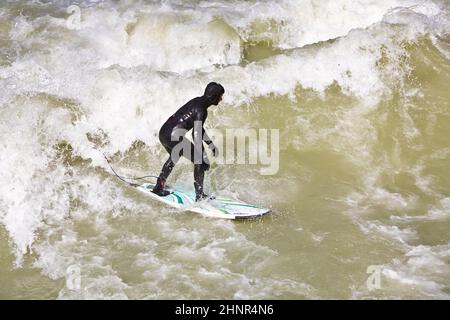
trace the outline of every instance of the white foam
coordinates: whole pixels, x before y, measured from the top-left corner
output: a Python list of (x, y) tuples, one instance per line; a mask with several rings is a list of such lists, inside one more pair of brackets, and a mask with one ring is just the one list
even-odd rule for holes
[(227, 22), (236, 29), (241, 37), (247, 41), (269, 41), (279, 48), (288, 49), (295, 48), (347, 35), (352, 29), (366, 28), (373, 24), (381, 21), (392, 9), (400, 7), (408, 7), (423, 14), (433, 15), (439, 10), (435, 4), (425, 1), (367, 0), (363, 1), (347, 0), (336, 1), (328, 0), (321, 1), (307, 0), (287, 0), (285, 1), (264, 1), (250, 2), (234, 1), (230, 3), (217, 1), (212, 4), (204, 3), (203, 7), (211, 14), (222, 15)]
[(431, 207), (425, 215), (418, 215), (412, 216), (408, 215), (396, 216), (392, 216), (389, 218), (393, 221), (409, 222), (412, 221), (424, 221), (445, 220), (450, 217), (450, 198), (447, 197), (439, 200), (439, 204)]
[[(27, 138), (14, 136), (14, 109), (3, 115), (7, 122), (2, 125), (2, 131), (11, 136), (3, 153), (9, 156), (2, 162), (5, 166), (3, 181), (10, 181), (12, 174), (20, 173), (20, 180), (13, 189), (3, 190), (7, 212), (3, 220), (18, 247), (18, 252), (24, 253), (34, 240), (34, 233), (40, 222), (40, 213), (27, 214), (42, 207), (23, 198), (36, 196), (28, 182), (35, 173), (45, 167), (53, 155), (53, 151), (33, 158), (23, 158), (23, 154), (39, 154), (42, 147), (47, 153), (55, 143), (63, 139), (72, 145), (75, 154), (93, 160), (93, 165), (107, 166), (105, 162), (86, 137), (86, 133), (95, 132), (100, 128), (106, 133), (110, 142), (103, 151), (109, 152), (124, 151), (137, 139), (151, 146), (158, 142), (153, 135), (167, 116), (188, 99), (201, 94), (205, 83), (211, 80), (218, 80), (226, 86), (225, 103), (235, 105), (244, 103), (255, 97), (273, 93), (291, 95), (298, 85), (322, 92), (336, 80), (346, 93), (363, 97), (368, 104), (371, 96), (377, 101), (381, 95), (389, 93), (389, 88), (375, 64), (381, 55), (380, 47), (385, 45), (394, 65), (397, 56), (403, 54), (397, 42), (402, 40), (402, 34), (380, 24), (365, 30), (355, 30), (334, 43), (315, 48), (298, 50), (243, 67), (233, 65), (206, 75), (196, 74), (185, 77), (174, 74), (161, 73), (151, 68), (163, 68), (180, 72), (205, 66), (202, 61), (212, 64), (236, 64), (236, 39), (221, 34), (216, 40), (234, 43), (230, 48), (231, 55), (214, 56), (215, 52), (197, 50), (196, 46), (207, 44), (217, 26), (201, 27), (212, 23), (210, 14), (195, 22), (194, 18), (204, 14), (190, 10), (177, 12), (169, 8), (150, 7), (143, 11), (143, 18), (137, 18), (136, 7), (123, 12), (90, 7), (83, 11), (83, 27), (79, 32), (67, 30), (60, 19), (42, 17), (35, 21), (19, 16), (10, 32), (11, 39), (17, 47), (31, 48), (31, 44), (46, 46), (52, 49), (46, 53), (37, 50), (19, 58), (10, 66), (0, 69), (2, 87), (1, 102), (17, 104), (14, 97), (32, 92), (43, 92), (53, 96), (72, 100), (77, 104), (78, 120), (70, 125), (68, 109), (50, 112), (27, 104), (35, 112), (25, 111), (30, 118), (22, 121)], [(175, 45), (173, 52), (177, 52), (180, 34), (170, 29), (178, 30), (182, 23), (188, 23), (194, 42), (191, 47), (198, 62), (184, 56), (168, 57), (162, 65), (154, 65), (163, 46), (150, 41), (150, 47), (132, 49), (149, 42), (145, 40), (148, 28), (160, 28), (168, 18), (165, 40), (168, 49)], [(245, 25), (253, 19), (252, 15), (263, 11), (278, 14), (271, 3), (262, 3), (253, 9)], [(54, 32), (61, 31), (56, 39), (32, 31), (47, 26)], [(226, 16), (232, 20), (235, 13), (237, 21), (244, 19), (239, 12), (227, 7)], [(126, 29), (129, 23), (136, 23), (134, 38), (127, 39)], [(380, 16), (388, 9), (386, 0), (372, 16)], [(39, 127), (38, 118), (55, 117), (53, 122), (48, 121), (45, 127)], [(41, 130), (48, 136), (45, 143), (37, 139), (36, 132)], [(16, 164), (26, 161), (28, 170), (20, 172)], [(293, 3), (287, 2), (280, 5), (279, 10), (285, 10)], [(327, 1), (328, 8), (317, 12), (330, 12), (334, 5)], [(356, 21), (353, 26), (345, 27), (343, 33), (360, 25)], [(165, 13), (159, 18), (150, 9)], [(51, 176), (64, 179), (63, 172)], [(50, 193), (58, 194), (47, 184)], [(355, 126), (348, 120), (344, 126)], [(320, 28), (310, 33), (323, 33)], [(354, 20), (344, 13), (350, 23)], [(29, 126), (34, 121), (38, 127)], [(126, 54), (130, 50), (134, 53), (130, 56)], [(63, 216), (66, 209), (57, 214)], [(104, 68), (114, 64), (123, 65)], [(221, 46), (213, 42), (213, 47)], [(142, 64), (146, 66), (130, 68)]]
[[(422, 296), (427, 296), (436, 299), (449, 299), (449, 295), (445, 291), (448, 280), (448, 276), (450, 273), (450, 269), (448, 265), (445, 261), (449, 256), (449, 245), (432, 247), (428, 246), (420, 246), (412, 247), (405, 255), (407, 258), (405, 263), (395, 259), (391, 264), (383, 266), (383, 275), (390, 279), (410, 288), (413, 288), (416, 292)], [(398, 286), (396, 290), (401, 290)]]
[[(92, 286), (82, 297), (128, 297), (129, 288), (109, 263), (107, 249), (79, 240), (79, 236), (64, 220), (70, 213), (75, 221), (86, 221), (99, 233), (94, 236), (101, 243), (115, 230), (105, 220), (118, 218), (130, 211), (151, 215), (157, 209), (143, 209), (110, 180), (105, 180), (96, 166), (108, 169), (106, 162), (87, 137), (88, 133), (104, 132), (109, 142), (101, 150), (111, 154), (128, 150), (134, 141), (141, 140), (153, 151), (158, 142), (155, 135), (164, 119), (189, 99), (202, 94), (205, 84), (214, 79), (226, 87), (225, 106), (240, 106), (259, 96), (286, 95), (294, 100), (297, 87), (309, 88), (323, 94), (331, 84), (337, 83), (346, 94), (361, 101), (341, 118), (336, 128), (306, 139), (311, 142), (325, 140), (334, 135), (344, 151), (358, 155), (362, 164), (370, 157), (376, 136), (369, 124), (362, 116), (373, 109), (382, 98), (390, 95), (392, 82), (403, 80), (409, 69), (400, 63), (407, 53), (400, 43), (433, 33), (444, 33), (447, 21), (441, 6), (429, 1), (345, 1), (222, 2), (203, 2), (197, 7), (173, 4), (129, 5), (124, 8), (109, 4), (82, 6), (82, 25), (80, 30), (68, 30), (65, 19), (46, 16), (36, 18), (18, 16), (10, 21), (9, 39), (18, 56), (12, 64), (0, 67), (0, 164), (0, 218), (14, 244), (17, 266), (25, 254), (33, 249), (39, 256), (36, 266), (52, 279), (64, 278), (67, 267), (80, 260), (87, 271), (99, 271), (99, 276), (86, 275)], [(193, 287), (192, 292), (174, 292), (172, 297), (205, 296), (204, 290), (193, 280), (196, 274), (180, 276), (184, 263), (196, 263), (202, 260), (209, 261), (209, 269), (200, 270), (207, 277), (220, 275), (230, 285), (220, 292), (234, 298), (261, 298), (286, 294), (314, 295), (314, 288), (299, 282), (252, 275), (244, 266), (248, 262), (256, 271), (275, 252), (236, 235), (231, 224), (216, 225), (217, 232), (228, 231), (228, 237), (215, 241), (199, 232), (185, 229), (165, 215), (157, 224), (166, 234), (157, 239), (137, 239), (129, 246), (148, 246), (148, 252), (136, 256), (135, 265), (151, 269), (145, 275), (149, 289), (171, 279)], [(264, 41), (269, 39), (275, 47), (294, 49), (255, 63), (241, 64), (241, 40)], [(414, 205), (415, 199), (379, 188), (376, 179), (378, 172), (367, 183), (368, 199), (394, 210)], [(367, 233), (376, 232), (404, 244), (415, 237), (415, 231), (374, 223), (364, 227)], [(72, 147), (72, 154), (93, 162), (81, 169), (71, 168), (58, 159), (55, 146), (64, 141)], [(159, 241), (180, 241), (170, 247), (179, 262), (165, 267), (167, 261), (152, 256)], [(224, 246), (238, 252), (243, 263), (233, 266)], [(421, 270), (426, 263), (420, 259), (411, 259), (411, 265)], [(445, 200), (435, 210), (447, 210), (449, 201)], [(389, 61), (382, 68), (376, 64), (383, 56)], [(72, 293), (63, 289), (59, 298), (71, 297)], [(364, 195), (357, 195), (354, 206), (364, 201)], [(303, 46), (330, 39), (336, 40), (318, 45)], [(441, 150), (435, 157), (446, 157), (448, 150)], [(73, 208), (74, 198), (85, 207)], [(407, 9), (389, 10), (394, 6), (411, 6)], [(85, 255), (96, 257), (91, 261), (81, 261)], [(43, 231), (43, 238), (36, 241), (38, 230)], [(60, 242), (51, 238), (60, 232)], [(314, 239), (319, 243), (323, 238), (319, 233)], [(225, 265), (213, 266), (220, 261)]]
[(416, 231), (410, 228), (404, 228), (402, 229), (396, 226), (391, 226), (382, 224), (378, 222), (369, 222), (367, 221), (359, 225), (363, 232), (367, 234), (379, 234), (399, 242), (401, 244), (405, 244), (416, 237)]

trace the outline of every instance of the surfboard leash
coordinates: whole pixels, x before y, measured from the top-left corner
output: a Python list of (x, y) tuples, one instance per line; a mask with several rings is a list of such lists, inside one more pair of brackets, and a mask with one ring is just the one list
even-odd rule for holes
[(151, 177), (155, 178), (159, 178), (156, 176), (152, 175), (148, 175), (140, 177), (130, 177), (122, 176), (118, 175), (116, 171), (114, 169), (110, 161), (104, 153), (102, 153), (102, 154), (107, 162), (114, 175), (122, 181), (134, 187), (138, 187), (139, 185), (135, 183), (131, 183), (131, 182), (125, 180), (125, 179), (134, 180), (140, 180)]

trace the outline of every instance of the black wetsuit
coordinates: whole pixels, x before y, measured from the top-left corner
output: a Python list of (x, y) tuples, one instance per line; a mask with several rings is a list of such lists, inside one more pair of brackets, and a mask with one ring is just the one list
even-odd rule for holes
[[(164, 123), (159, 132), (159, 137), (160, 141), (169, 154), (169, 158), (164, 164), (153, 192), (161, 195), (165, 195), (164, 188), (164, 184), (180, 157), (183, 156), (193, 162), (194, 166), (194, 184), (197, 200), (206, 197), (203, 191), (204, 172), (209, 169), (209, 161), (203, 147), (203, 141), (217, 150), (205, 131), (203, 125), (208, 116), (207, 109), (212, 105), (217, 105), (221, 100), (225, 89), (219, 84), (212, 82), (206, 88), (203, 96), (194, 98), (184, 105)], [(184, 135), (191, 129), (194, 143), (190, 142)]]

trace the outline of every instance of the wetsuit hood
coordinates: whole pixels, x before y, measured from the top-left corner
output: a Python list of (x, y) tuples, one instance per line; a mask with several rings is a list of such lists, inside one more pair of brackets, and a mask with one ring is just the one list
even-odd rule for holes
[(205, 97), (208, 103), (208, 106), (213, 105), (217, 105), (220, 101), (221, 96), (223, 95), (225, 91), (222, 85), (219, 84), (215, 82), (210, 82), (207, 86), (204, 93), (204, 97)]

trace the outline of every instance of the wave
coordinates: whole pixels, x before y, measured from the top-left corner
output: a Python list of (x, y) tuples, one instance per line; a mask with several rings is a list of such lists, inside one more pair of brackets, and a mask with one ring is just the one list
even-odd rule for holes
[[(200, 95), (208, 81), (219, 81), (225, 88), (224, 105), (212, 113), (212, 124), (240, 124), (242, 114), (225, 116), (219, 121), (216, 115), (226, 115), (225, 110), (250, 110), (266, 105), (280, 113), (280, 120), (270, 119), (285, 130), (290, 138), (288, 152), (323, 149), (341, 155), (353, 165), (358, 175), (356, 186), (340, 200), (347, 205), (347, 214), (366, 232), (393, 240), (404, 253), (431, 255), (424, 246), (418, 253), (411, 244), (419, 238), (414, 228), (403, 228), (402, 223), (427, 221), (431, 218), (446, 219), (448, 206), (445, 181), (430, 173), (435, 167), (443, 168), (448, 155), (445, 142), (438, 139), (428, 148), (432, 139), (447, 132), (441, 127), (449, 112), (445, 86), (449, 80), (450, 29), (449, 6), (445, 1), (355, 1), (304, 1), (121, 1), (86, 1), (79, 3), (81, 15), (79, 28), (71, 29), (67, 24), (69, 1), (20, 1), (3, 3), (0, 7), (0, 151), (0, 221), (6, 228), (16, 257), (15, 266), (22, 266), (24, 255), (37, 251), (36, 264), (52, 279), (60, 278), (77, 256), (70, 257), (78, 240), (76, 228), (70, 224), (70, 217), (91, 222), (97, 228), (112, 228), (99, 233), (96, 244), (104, 245), (109, 232), (119, 236), (107, 222), (108, 218), (147, 210), (138, 204), (104, 172), (109, 169), (99, 150), (122, 159), (132, 152), (142, 151), (137, 170), (159, 170), (150, 160), (161, 160), (156, 134), (162, 122), (188, 99)], [(316, 287), (299, 281), (273, 281), (265, 277), (249, 280), (248, 269), (239, 280), (251, 282), (239, 292), (237, 283), (233, 285), (234, 295), (226, 290), (221, 294), (239, 298), (268, 296), (256, 292), (251, 280), (261, 289), (270, 282), (282, 296), (284, 287), (289, 288), (286, 294), (314, 297), (318, 295)], [(127, 295), (127, 287), (108, 261), (94, 260), (96, 246), (83, 243), (78, 255), (93, 255), (92, 272), (100, 269), (99, 287), (110, 283), (119, 298)], [(161, 279), (146, 284), (154, 289), (181, 270), (182, 261), (164, 270), (164, 261), (156, 261)], [(174, 249), (174, 256), (211, 260), (217, 258), (195, 253), (195, 245), (184, 244)], [(399, 266), (393, 261), (391, 266), (405, 277), (416, 277), (414, 262)], [(266, 44), (268, 51), (262, 58), (253, 59), (247, 50)], [(374, 223), (369, 217), (377, 208), (394, 219), (388, 221), (377, 216)], [(240, 239), (248, 245), (241, 254), (244, 258), (256, 247), (252, 241)], [(135, 263), (151, 267), (153, 262), (138, 254)], [(179, 291), (175, 296), (202, 297), (206, 294), (200, 289), (190, 295)], [(221, 270), (203, 271), (201, 277), (214, 279)], [(421, 199), (431, 199), (429, 208), (417, 210)], [(257, 123), (269, 123), (262, 113), (251, 117)], [(404, 191), (393, 177), (399, 173), (401, 182), (413, 191)], [(275, 199), (275, 195), (260, 186), (254, 190)], [(224, 278), (230, 280), (237, 271), (228, 266)], [(176, 229), (181, 226), (165, 217), (161, 220)], [(431, 247), (431, 253), (444, 254), (445, 249)], [(448, 273), (440, 269), (436, 284)], [(433, 100), (423, 112), (423, 99)], [(444, 288), (429, 289), (444, 296)], [(418, 115), (426, 117), (428, 124), (421, 124)], [(61, 291), (60, 298), (70, 296), (71, 292)], [(427, 270), (422, 276), (428, 279), (433, 271)], [(218, 240), (222, 245), (228, 241), (225, 237)], [(94, 290), (92, 296), (105, 294)], [(62, 238), (56, 241), (52, 237), (56, 234)], [(386, 271), (391, 279), (396, 273)], [(217, 256), (224, 253), (215, 247)], [(230, 237), (240, 233), (233, 229)]]

